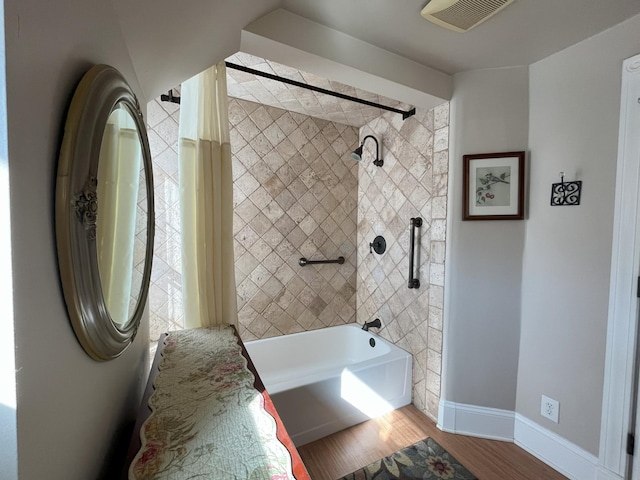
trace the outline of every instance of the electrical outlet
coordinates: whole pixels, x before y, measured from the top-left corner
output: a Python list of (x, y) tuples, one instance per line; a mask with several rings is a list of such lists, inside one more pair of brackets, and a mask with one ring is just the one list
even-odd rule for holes
[(559, 401), (555, 400), (544, 395), (541, 395), (541, 415), (546, 418), (556, 423), (559, 423)]

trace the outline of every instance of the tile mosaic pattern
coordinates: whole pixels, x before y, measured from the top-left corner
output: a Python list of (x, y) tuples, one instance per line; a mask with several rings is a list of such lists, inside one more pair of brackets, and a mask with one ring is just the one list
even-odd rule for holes
[[(352, 127), (238, 99), (230, 99), (229, 109), (234, 181), (234, 230), (240, 335), (246, 341), (347, 323), (355, 322), (356, 274), (357, 164), (349, 155), (358, 143), (358, 130)], [(345, 264), (315, 265), (300, 267), (297, 261), (302, 257), (310, 259), (334, 259), (340, 256), (345, 256)]]
[(128, 319), (135, 313), (143, 278), (145, 264), (147, 224), (148, 219), (147, 210), (147, 197), (145, 171), (144, 164), (141, 164), (138, 180), (139, 189), (138, 191), (135, 224), (135, 233), (133, 255), (133, 264), (131, 284), (131, 294), (129, 299), (128, 314)]
[(163, 332), (183, 328), (183, 311), (182, 304), (180, 222), (178, 202), (179, 198), (177, 142), (178, 136), (179, 105), (166, 102), (161, 102), (159, 98), (147, 104), (147, 128), (153, 165), (155, 213), (155, 232), (154, 255), (149, 293), (150, 341), (155, 342)]
[[(287, 84), (248, 73), (228, 68), (227, 72), (228, 82), (228, 92), (230, 96), (330, 121), (357, 127), (361, 127), (382, 115), (386, 110), (361, 104)], [(402, 110), (410, 110), (412, 106), (334, 81), (330, 80), (271, 61), (244, 53), (238, 53), (225, 60), (233, 63), (300, 82)]]
[[(240, 331), (243, 339), (250, 340), (356, 321), (361, 323), (380, 316), (385, 325), (380, 334), (414, 355), (413, 403), (430, 416), (436, 419), (440, 390), (446, 214), (447, 205), (449, 104), (445, 104), (404, 121), (394, 113), (361, 113), (350, 120), (334, 111), (341, 122), (318, 119), (314, 102), (270, 103), (291, 107), (315, 117), (233, 98), (229, 99), (234, 172), (234, 231)], [(156, 100), (148, 105), (149, 137), (153, 160), (156, 197), (156, 248), (149, 299), (152, 342), (163, 331), (182, 328), (177, 167), (178, 105)], [(410, 217), (423, 217), (418, 264), (421, 289), (407, 289), (409, 230)], [(382, 169), (372, 165), (374, 142), (367, 142), (360, 168), (348, 155), (366, 134), (374, 134), (381, 143)], [(340, 254), (348, 260), (344, 265), (298, 267), (298, 258), (334, 258)], [(378, 233), (386, 236), (388, 251), (382, 256), (370, 254), (368, 245)], [(267, 96), (246, 95), (254, 100), (270, 101)], [(245, 63), (256, 68), (251, 57), (241, 57)], [(282, 75), (287, 67), (273, 67), (275, 72)], [(346, 123), (366, 125), (359, 131)], [(311, 81), (326, 87), (319, 78)], [(278, 93), (280, 101), (290, 97)], [(290, 75), (308, 76), (290, 71)]]
[[(384, 322), (380, 335), (413, 354), (414, 364), (413, 403), (432, 418), (437, 418), (440, 388), (446, 217), (447, 203), (449, 105), (445, 104), (427, 112), (418, 110), (417, 115), (404, 121), (396, 115), (386, 114), (366, 125), (360, 132), (361, 139), (368, 134), (374, 134), (381, 143), (381, 154), (385, 165), (380, 169), (367, 160), (375, 157), (375, 146), (373, 142), (366, 143), (359, 173), (358, 208), (357, 318), (360, 323), (379, 317)], [(416, 267), (421, 284), (420, 289), (407, 289), (408, 277), (410, 217), (423, 217), (423, 226), (418, 231)], [(378, 235), (383, 235), (387, 243), (387, 251), (381, 255), (369, 252), (369, 244)]]
[[(348, 154), (358, 143), (358, 132), (355, 128), (245, 101), (230, 99), (229, 110), (234, 176), (234, 232), (240, 332), (245, 341), (355, 321), (357, 185), (357, 165)], [(162, 332), (182, 328), (182, 292), (181, 285), (179, 197), (177, 151), (179, 105), (156, 100), (148, 104), (148, 132), (154, 168), (156, 219), (155, 253), (149, 297), (150, 339), (154, 342)], [(346, 264), (299, 267), (298, 258), (335, 258), (345, 256)]]

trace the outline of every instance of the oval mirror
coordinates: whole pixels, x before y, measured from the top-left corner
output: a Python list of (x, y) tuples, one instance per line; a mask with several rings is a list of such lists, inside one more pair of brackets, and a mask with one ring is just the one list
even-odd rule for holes
[(74, 332), (86, 352), (95, 360), (107, 360), (118, 357), (133, 340), (137, 332), (147, 299), (151, 269), (154, 229), (153, 190), (151, 164), (147, 134), (137, 99), (121, 74), (113, 68), (105, 65), (96, 65), (87, 72), (76, 89), (68, 112), (58, 168), (56, 191), (56, 231), (60, 272), (65, 300)]

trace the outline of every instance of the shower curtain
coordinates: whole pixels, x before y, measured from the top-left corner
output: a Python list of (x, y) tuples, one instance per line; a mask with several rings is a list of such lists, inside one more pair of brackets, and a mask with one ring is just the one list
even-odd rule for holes
[(130, 307), (131, 302), (135, 305), (141, 284), (133, 281), (134, 271), (134, 246), (138, 206), (139, 177), (142, 164), (140, 143), (135, 123), (130, 114), (125, 109), (118, 109), (113, 111), (109, 117), (105, 128), (99, 157), (97, 193), (100, 211), (96, 223), (96, 241), (99, 271), (104, 301), (114, 323), (122, 326), (126, 324), (133, 312)]
[(221, 62), (182, 84), (179, 126), (179, 173), (182, 240), (182, 279), (184, 306), (184, 328), (213, 326), (223, 324), (237, 324), (237, 308), (233, 243), (233, 186), (228, 117), (228, 106), (225, 65)]

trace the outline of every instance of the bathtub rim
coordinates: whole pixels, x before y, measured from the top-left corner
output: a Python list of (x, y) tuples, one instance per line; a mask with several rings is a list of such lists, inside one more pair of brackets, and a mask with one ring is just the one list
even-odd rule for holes
[[(376, 342), (381, 341), (389, 347), (389, 351), (379, 356), (347, 365), (333, 367), (321, 370), (321, 371), (304, 374), (291, 378), (271, 380), (268, 372), (261, 371), (259, 365), (254, 362), (257, 370), (269, 393), (275, 394), (313, 383), (320, 382), (336, 376), (341, 376), (345, 369), (355, 373), (363, 369), (378, 366), (397, 359), (407, 359), (410, 366), (413, 358), (411, 353), (394, 344), (375, 333), (370, 331), (365, 331), (364, 333), (376, 339)], [(303, 336), (324, 330), (341, 329), (346, 327), (362, 329), (360, 325), (356, 323), (326, 327), (318, 329), (244, 342), (249, 356), (251, 357), (251, 344), (257, 344), (271, 341), (275, 342), (280, 338), (285, 337), (289, 340), (299, 336)]]

